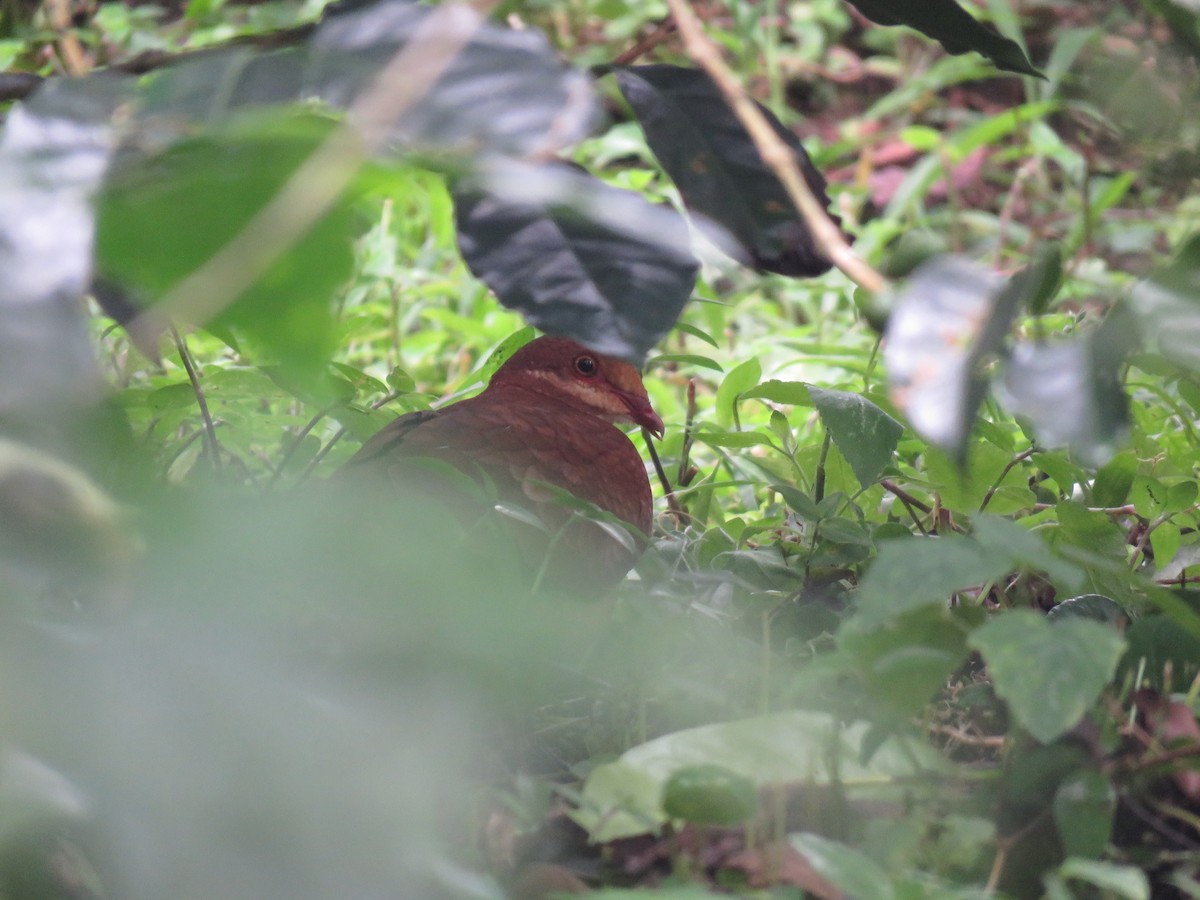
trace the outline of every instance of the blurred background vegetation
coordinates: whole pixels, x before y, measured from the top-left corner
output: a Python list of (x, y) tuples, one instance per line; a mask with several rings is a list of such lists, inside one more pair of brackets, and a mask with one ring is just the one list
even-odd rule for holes
[[(678, 511), (661, 496), (653, 548), (610, 600), (528, 595), (498, 530), (464, 533), (449, 514), (399, 497), (386, 513), (326, 478), (394, 415), (470, 395), (488, 379), (498, 351), (533, 333), (462, 261), (451, 188), (460, 171), (434, 150), (372, 155), (236, 305), (169, 325), (139, 313), (224, 249), (338, 126), (334, 105), (272, 103), (248, 116), (222, 116), (234, 88), (283, 92), (277, 49), (307, 45), (324, 3), (6, 1), (0, 9), (0, 82), (7, 104), (0, 214), (9, 246), (0, 322), (0, 897), (537, 897), (597, 888), (603, 896), (924, 897), (1200, 897), (1199, 614), (1195, 592), (1200, 339), (1198, 12), (1184, 0), (963, 0), (973, 17), (1013, 43), (1042, 75), (1014, 73), (841, 0), (694, 3), (741, 85), (801, 140), (858, 255), (893, 281), (876, 293), (838, 272), (798, 279), (737, 265), (696, 232), (700, 270), (689, 304), (645, 360), (646, 387), (668, 430), (658, 449)], [(507, 0), (490, 12), (497, 27), (543, 35), (572, 74), (619, 62), (694, 65), (659, 0)], [(675, 209), (684, 202), (612, 77), (595, 81), (604, 120), (561, 154), (607, 184)], [(909, 348), (932, 396), (896, 390), (895, 348)], [(919, 329), (911, 349), (892, 328), (902, 308)], [(142, 78), (131, 94), (112, 91), (102, 71)], [(1006, 285), (1014, 308), (984, 327)]]

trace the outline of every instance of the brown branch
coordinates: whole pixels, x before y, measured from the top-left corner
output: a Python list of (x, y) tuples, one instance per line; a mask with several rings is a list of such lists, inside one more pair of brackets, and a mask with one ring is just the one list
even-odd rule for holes
[(618, 66), (631, 64), (642, 56), (662, 43), (675, 33), (677, 29), (673, 19), (668, 18), (660, 22), (652, 32), (633, 46), (615, 57), (612, 64)]
[(706, 36), (700, 22), (686, 0), (666, 0), (690, 57), (705, 70), (717, 85), (731, 109), (746, 129), (763, 161), (778, 177), (806, 224), (815, 242), (827, 258), (853, 282), (872, 294), (880, 293), (888, 286), (884, 277), (858, 256), (845, 240), (840, 230), (816, 198), (804, 179), (793, 151), (776, 133), (761, 111), (742, 89), (714, 43)]

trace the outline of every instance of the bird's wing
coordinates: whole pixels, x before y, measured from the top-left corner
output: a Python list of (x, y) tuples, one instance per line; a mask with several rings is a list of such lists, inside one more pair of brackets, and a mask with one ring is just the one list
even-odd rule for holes
[(514, 388), (495, 387), (478, 396), (435, 411), (424, 411), (401, 416), (368, 440), (346, 467), (352, 470), (374, 465), (390, 466), (420, 457), (441, 460), (474, 477), (481, 470), (495, 485), (499, 494), (520, 503), (532, 500), (543, 517), (555, 505), (536, 487), (537, 481), (555, 485), (618, 516), (646, 533), (650, 531), (652, 502), (643, 462), (628, 438), (614, 425), (538, 394)]

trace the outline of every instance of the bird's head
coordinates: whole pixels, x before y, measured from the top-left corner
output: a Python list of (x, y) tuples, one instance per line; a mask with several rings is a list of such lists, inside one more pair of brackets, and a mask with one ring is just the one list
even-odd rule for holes
[(568, 338), (542, 336), (523, 346), (497, 370), (491, 381), (492, 386), (510, 385), (523, 387), (584, 409), (609, 421), (629, 422), (642, 426), (661, 439), (665, 425), (652, 407), (638, 370), (627, 362), (597, 353)]

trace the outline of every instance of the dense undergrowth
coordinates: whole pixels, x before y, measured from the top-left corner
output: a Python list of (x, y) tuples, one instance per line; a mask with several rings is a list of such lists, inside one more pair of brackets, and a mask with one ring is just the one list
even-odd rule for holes
[[(917, 32), (871, 23), (872, 3), (699, 3), (697, 10), (744, 86), (800, 138), (858, 255), (892, 281), (877, 292), (837, 271), (799, 279), (736, 263), (696, 231), (701, 268), (689, 303), (645, 358), (646, 386), (666, 425), (653, 547), (610, 602), (534, 597), (490, 561), (487, 529), (465, 535), (439, 513), (398, 499), (387, 520), (363, 520), (359, 500), (325, 481), (364, 439), (396, 415), (473, 392), (527, 325), (468, 270), (455, 240), (456, 164), (429, 152), (365, 161), (230, 310), (172, 305), (176, 326), (129, 315), (214, 257), (336, 127), (327, 109), (273, 106), (251, 117), (209, 120), (250, 63), (218, 63), (191, 82), (158, 57), (250, 37), (247, 59), (271, 52), (254, 38), (316, 20), (316, 4), (7, 5), (0, 54), (9, 69), (78, 77), (137, 59), (151, 73), (137, 114), (109, 110), (132, 165), (116, 165), (97, 202), (97, 286), (82, 344), (68, 328), (27, 364), (29, 393), (0, 405), (0, 544), (6, 571), (0, 726), (0, 894), (8, 896), (546, 896), (593, 887), (603, 896), (1200, 897), (1200, 613), (1196, 603), (1200, 260), (1196, 245), (1200, 29), (1187, 4), (994, 0), (965, 5), (1024, 49), (1043, 77), (1002, 71), (977, 53), (953, 55)], [(493, 20), (546, 35), (575, 73), (616, 62), (694, 66), (660, 3), (502, 3)], [(687, 190), (614, 78), (597, 71), (607, 122), (563, 152), (600, 181), (673, 209)], [(95, 354), (106, 390), (77, 394)], [(0, 212), (21, 222), (20, 171)], [(84, 371), (65, 394), (48, 373)]]

